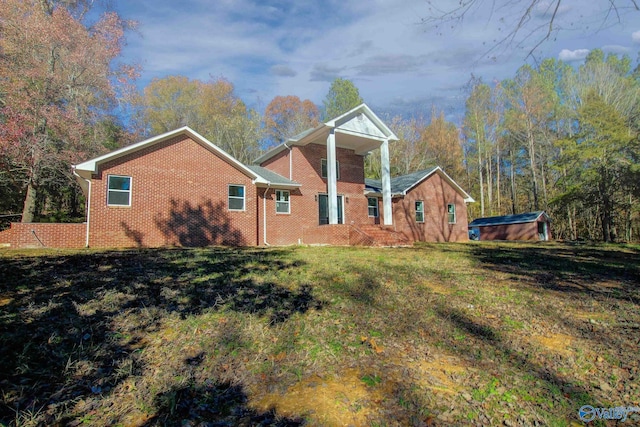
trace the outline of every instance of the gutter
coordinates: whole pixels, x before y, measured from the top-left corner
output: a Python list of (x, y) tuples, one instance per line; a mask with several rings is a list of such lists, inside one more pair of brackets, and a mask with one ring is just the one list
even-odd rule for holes
[(89, 248), (89, 241), (90, 219), (91, 195), (91, 190), (92, 186), (91, 180), (84, 178), (77, 173), (74, 166), (73, 174), (78, 178), (83, 180), (87, 182), (88, 186), (86, 208), (87, 213), (86, 216), (86, 230), (85, 247)]
[(285, 141), (283, 144), (289, 151), (289, 180), (292, 181), (293, 181), (292, 176), (292, 147), (288, 146)]
[(270, 245), (267, 241), (267, 214), (266, 201), (268, 193), (271, 183), (268, 183), (267, 187), (264, 194), (263, 201), (263, 242), (265, 246), (270, 246)]

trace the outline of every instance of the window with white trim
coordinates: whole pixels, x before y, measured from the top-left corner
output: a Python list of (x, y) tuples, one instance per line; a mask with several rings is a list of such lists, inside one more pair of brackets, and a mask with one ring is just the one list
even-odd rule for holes
[(369, 197), (368, 200), (368, 216), (371, 217), (378, 217), (379, 213), (378, 210), (378, 198), (376, 197)]
[[(321, 158), (321, 177), (323, 178), (327, 178), (328, 174), (327, 165), (327, 159), (323, 158), (322, 160)], [(339, 161), (336, 160), (336, 179), (339, 180), (340, 178), (340, 168)]]
[(424, 202), (420, 200), (419, 200), (415, 202), (415, 216), (416, 222), (420, 223), (424, 222)]
[(455, 204), (448, 204), (447, 207), (448, 219), (448, 223), (451, 224), (455, 224), (456, 222), (456, 209)]
[(290, 192), (286, 190), (275, 190), (276, 206), (276, 213), (285, 214), (290, 214)]
[(238, 211), (245, 211), (245, 187), (242, 185), (228, 185), (228, 206), (229, 210)]
[(110, 206), (131, 206), (131, 176), (108, 175), (107, 205)]

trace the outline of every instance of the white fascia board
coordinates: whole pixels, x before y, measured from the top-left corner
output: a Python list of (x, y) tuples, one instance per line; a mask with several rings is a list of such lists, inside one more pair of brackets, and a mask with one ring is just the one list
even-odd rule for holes
[(541, 218), (540, 217), (544, 216), (547, 221), (550, 222), (551, 222), (551, 218), (546, 213), (546, 211), (541, 211), (540, 215), (537, 216), (535, 220), (535, 221), (539, 221), (537, 220)]
[(353, 116), (358, 113), (362, 113), (366, 115), (378, 128), (382, 133), (386, 135), (387, 139), (396, 141), (399, 140), (398, 138), (386, 125), (365, 103), (363, 103), (338, 117), (324, 123), (329, 127), (334, 128), (340, 125), (340, 124), (345, 118)]
[(269, 150), (265, 153), (253, 161), (253, 163), (259, 165), (263, 162), (273, 157), (286, 149), (287, 145), (287, 143), (283, 143)]
[(74, 170), (96, 173), (99, 164), (107, 161), (116, 159), (125, 155), (133, 153), (147, 147), (182, 134), (188, 135), (191, 138), (198, 141), (203, 144), (209, 149), (220, 156), (248, 176), (252, 178), (254, 183), (261, 183), (266, 181), (232, 156), (220, 148), (198, 133), (187, 126), (185, 126), (175, 130), (161, 134), (143, 141), (135, 143), (90, 160), (73, 166)]
[(167, 132), (145, 140), (129, 145), (95, 158), (73, 166), (74, 169), (78, 170), (89, 171), (93, 173), (97, 172), (97, 168), (98, 164), (129, 154), (142, 149), (148, 146), (172, 137), (188, 129), (188, 127), (183, 127), (173, 131)]
[(299, 139), (290, 138), (286, 141), (269, 150), (258, 158), (254, 160), (254, 163), (259, 165), (265, 161), (268, 160), (286, 149), (288, 149), (292, 146), (296, 145), (301, 146), (307, 145), (318, 138), (319, 131), (327, 131), (325, 124), (321, 124), (315, 128), (309, 133), (303, 137)]
[(358, 132), (351, 130), (336, 128), (336, 132), (339, 133), (350, 135), (358, 137), (365, 138), (382, 142), (383, 142), (388, 139), (386, 138), (378, 137), (376, 136)]
[(295, 189), (300, 188), (303, 186), (301, 184), (297, 183), (288, 184), (282, 183), (275, 183), (264, 180), (256, 184), (257, 187), (264, 188), (271, 187), (269, 188), (282, 189)]
[(449, 182), (449, 184), (453, 186), (464, 198), (465, 203), (472, 203), (476, 201), (465, 191), (450, 177), (438, 166), (436, 170), (441, 176), (445, 178), (445, 180)]
[(437, 167), (403, 191), (401, 195), (405, 195), (413, 188), (435, 173), (437, 173), (455, 189), (460, 195), (464, 197), (464, 203), (472, 203), (476, 201), (465, 191), (451, 178), (442, 170), (440, 166)]

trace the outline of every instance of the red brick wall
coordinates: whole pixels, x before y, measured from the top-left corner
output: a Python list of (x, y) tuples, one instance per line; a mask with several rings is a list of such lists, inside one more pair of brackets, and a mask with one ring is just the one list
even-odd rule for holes
[[(90, 230), (90, 247), (162, 246), (166, 245), (203, 246), (219, 244), (232, 245), (254, 245), (258, 243), (257, 231), (257, 194), (252, 179), (200, 144), (183, 135), (170, 139), (102, 165), (92, 179)], [(109, 174), (131, 176), (131, 207), (107, 207), (107, 178)], [(245, 185), (245, 211), (228, 211), (228, 184)]]
[[(500, 225), (479, 227), (480, 233), (480, 240), (531, 240), (536, 241), (540, 240), (538, 234), (538, 222), (533, 222), (529, 223), (525, 223), (504, 225)], [(551, 234), (549, 230), (548, 235), (551, 240)]]
[(59, 223), (11, 223), (11, 228), (0, 233), (0, 244), (4, 244), (11, 248), (39, 248), (43, 247), (60, 248), (81, 248), (85, 246), (86, 227), (86, 223), (71, 223), (67, 224)]
[[(291, 152), (287, 150), (262, 163), (262, 166), (289, 178), (289, 156), (292, 156), (292, 179), (302, 185), (301, 189), (291, 191), (290, 215), (275, 213), (275, 190), (270, 188), (267, 196), (267, 243), (272, 244), (321, 243), (318, 237), (313, 237), (313, 242), (305, 241), (305, 236), (316, 236), (324, 227), (314, 230), (318, 223), (318, 194), (327, 194), (327, 180), (321, 177), (321, 158), (327, 158), (326, 145), (311, 144), (304, 146), (293, 146)], [(367, 216), (367, 199), (364, 195), (364, 159), (352, 150), (337, 148), (336, 154), (340, 167), (340, 178), (337, 183), (337, 193), (344, 196), (344, 224), (374, 223), (374, 219)], [(305, 231), (314, 228), (313, 232)], [(260, 227), (264, 226), (261, 219)]]
[(316, 244), (339, 245), (350, 245), (350, 238), (351, 226), (347, 224), (338, 224), (336, 225), (309, 226), (303, 228), (303, 240), (305, 244)]
[[(393, 198), (393, 206), (394, 224), (396, 230), (403, 233), (409, 239), (415, 241), (428, 241), (445, 242), (468, 241), (468, 226), (466, 205), (462, 196), (435, 172), (434, 174), (412, 189), (405, 198)], [(415, 204), (416, 200), (422, 200), (424, 204), (424, 223), (418, 223), (415, 219)], [(450, 202), (456, 205), (456, 224), (448, 224), (447, 206)]]

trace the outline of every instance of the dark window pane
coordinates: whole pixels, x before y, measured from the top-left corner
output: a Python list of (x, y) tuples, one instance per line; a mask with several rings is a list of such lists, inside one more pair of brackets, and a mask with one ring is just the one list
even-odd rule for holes
[(229, 186), (229, 196), (238, 197), (244, 197), (244, 187), (242, 186)]
[(130, 190), (130, 183), (131, 177), (109, 176), (108, 187), (109, 189), (118, 190)]
[(244, 199), (242, 198), (229, 198), (229, 209), (234, 210), (244, 210)]
[(118, 205), (129, 206), (130, 204), (129, 200), (130, 194), (129, 192), (115, 191), (108, 191), (108, 205)]

